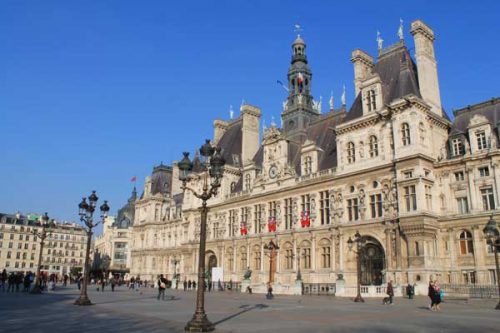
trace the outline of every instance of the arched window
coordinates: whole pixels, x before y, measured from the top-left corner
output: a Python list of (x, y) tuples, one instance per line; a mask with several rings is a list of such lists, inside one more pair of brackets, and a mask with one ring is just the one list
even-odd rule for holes
[(354, 163), (355, 161), (355, 145), (353, 142), (349, 142), (347, 145), (347, 157), (348, 163)]
[(291, 243), (287, 242), (283, 247), (284, 251), (284, 256), (283, 269), (288, 270), (294, 269), (293, 268), (293, 262), (294, 258), (293, 247)]
[(411, 144), (410, 132), (410, 128), (408, 124), (409, 123), (403, 123), (401, 127), (402, 139), (403, 145), (406, 146)]
[(372, 135), (371, 137), (370, 135), (370, 142), (369, 140), (370, 148), (370, 157), (374, 157), (378, 156), (378, 141), (376, 136)]
[(320, 258), (321, 268), (330, 268), (331, 266), (331, 244), (329, 240), (325, 239), (324, 239), (319, 242), (320, 248)]
[(307, 241), (303, 241), (300, 246), (299, 257), (300, 255), (300, 265), (302, 269), (311, 269), (311, 243)]
[(257, 245), (256, 244), (253, 248), (253, 263), (254, 261), (253, 269), (255, 270), (259, 270), (260, 272), (261, 266), (261, 248)]
[(465, 230), (460, 233), (459, 239), (460, 247), (460, 251), (461, 255), (473, 254), (474, 253), (473, 248), (473, 243), (472, 234), (468, 231)]

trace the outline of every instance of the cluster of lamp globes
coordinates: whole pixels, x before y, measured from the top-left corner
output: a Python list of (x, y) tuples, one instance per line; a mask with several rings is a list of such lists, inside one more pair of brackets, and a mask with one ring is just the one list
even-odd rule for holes
[[(204, 159), (204, 167), (208, 169), (210, 177), (217, 179), (223, 178), (222, 177), (224, 170), (224, 166), (226, 162), (221, 153), (221, 147), (214, 147), (210, 144), (210, 140), (206, 139), (205, 145), (204, 143), (199, 150), (200, 154)], [(183, 152), (184, 156), (180, 162), (178, 162), (178, 167), (180, 171), (179, 175), (179, 179), (184, 182), (189, 181), (189, 175), (193, 168), (193, 162), (189, 158), (189, 152)]]

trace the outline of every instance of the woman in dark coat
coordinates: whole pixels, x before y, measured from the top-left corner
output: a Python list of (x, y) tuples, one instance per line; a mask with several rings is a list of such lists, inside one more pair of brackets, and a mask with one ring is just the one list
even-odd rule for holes
[(435, 310), (435, 301), (436, 297), (435, 295), (436, 293), (434, 287), (434, 283), (431, 279), (430, 283), (429, 281), (428, 294), (429, 299), (430, 297), (431, 303), (429, 307), (430, 310), (433, 311)]

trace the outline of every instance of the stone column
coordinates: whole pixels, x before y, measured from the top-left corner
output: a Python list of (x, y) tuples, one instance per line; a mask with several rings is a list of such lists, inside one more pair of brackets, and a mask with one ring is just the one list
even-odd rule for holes
[(469, 166), (466, 166), (466, 174), (468, 183), (469, 197), (469, 207), (471, 212), (477, 209), (478, 209), (478, 204), (479, 204), (477, 200), (476, 191), (475, 185), (473, 177), (474, 168)]
[(316, 238), (317, 237), (313, 236), (311, 238), (311, 268), (312, 270), (316, 270), (317, 269), (316, 264), (316, 255), (317, 257), (316, 249), (317, 251), (316, 242)]
[(454, 283), (458, 283), (456, 273), (458, 271), (457, 266), (457, 259), (456, 255), (457, 247), (455, 241), (455, 231), (452, 227), (447, 230), (449, 234), (449, 244), (450, 258), (451, 268), (450, 266), (451, 274), (451, 282)]
[(479, 226), (472, 226), (473, 245), (474, 265), (475, 263), (476, 279), (477, 279), (476, 283), (481, 284), (486, 284), (489, 278), (487, 269), (485, 269), (485, 263), (486, 265), (485, 259), (487, 255), (486, 250), (486, 243), (483, 238), (483, 233)]
[(396, 268), (397, 270), (401, 270), (402, 264), (401, 245), (401, 239), (400, 230), (398, 225), (396, 225), (395, 231), (396, 235), (395, 239), (396, 243)]
[(392, 264), (392, 230), (391, 228), (387, 228), (386, 230), (385, 228), (386, 242), (386, 256), (387, 270), (391, 270), (393, 265)]
[(493, 162), (491, 163), (492, 167), (492, 171), (494, 179), (495, 191), (494, 191), (496, 195), (495, 194), (496, 200), (496, 208), (499, 209), (500, 207), (500, 185), (498, 173), (498, 162)]

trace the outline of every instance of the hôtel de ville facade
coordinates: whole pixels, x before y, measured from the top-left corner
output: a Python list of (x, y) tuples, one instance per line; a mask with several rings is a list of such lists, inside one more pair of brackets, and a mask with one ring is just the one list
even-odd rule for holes
[[(265, 245), (271, 240), (279, 246), (276, 263), (272, 268), (276, 287), (284, 292), (295, 283), (299, 266), (304, 283), (336, 283), (340, 278), (348, 288), (356, 285), (356, 254), (348, 248), (347, 240), (358, 231), (367, 241), (361, 259), (361, 284), (366, 285), (381, 285), (392, 279), (397, 285), (412, 283), (426, 285), (431, 276), (438, 277), (442, 283), (489, 284), (496, 283), (493, 252), (481, 232), (490, 217), (499, 218), (500, 152), (498, 145), (500, 120), (500, 98), (493, 98), (453, 111), (453, 118), (447, 115), (441, 103), (433, 30), (421, 20), (410, 23), (414, 46), (411, 54), (403, 38), (388, 47), (379, 46), (378, 55), (374, 57), (359, 49), (353, 51), (351, 59), (354, 69), (355, 100), (347, 105), (343, 97), (341, 106), (321, 113), (321, 102), (313, 99), (313, 77), (307, 56), (306, 42), (299, 36), (293, 41), (291, 61), (287, 75), (288, 97), (281, 107), (281, 129), (274, 124), (262, 130), (261, 109), (244, 103), (237, 118), (226, 120), (214, 120), (212, 144), (221, 148), (227, 165), (218, 195), (209, 201), (206, 261), (208, 272), (213, 266), (222, 268), (224, 281), (241, 281), (248, 266), (252, 271), (251, 282), (256, 288), (268, 282), (270, 266)], [(191, 193), (181, 191), (177, 166), (158, 165), (146, 180), (142, 195), (135, 200), (135, 216), (132, 229), (130, 274), (150, 281), (160, 274), (180, 273), (180, 279), (196, 280), (200, 222), (199, 201)], [(204, 168), (195, 155), (193, 187), (200, 187)]]

